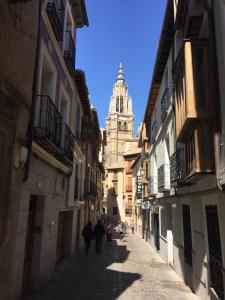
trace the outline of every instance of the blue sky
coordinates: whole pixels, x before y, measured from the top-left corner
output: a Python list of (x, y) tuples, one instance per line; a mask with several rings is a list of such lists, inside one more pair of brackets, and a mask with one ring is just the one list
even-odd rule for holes
[(77, 35), (77, 46), (76, 67), (85, 71), (91, 102), (97, 109), (101, 127), (105, 127), (105, 119), (108, 115), (110, 97), (112, 93), (112, 89), (116, 76), (119, 63), (121, 61), (124, 67), (125, 78), (128, 85), (129, 93), (133, 101), (133, 109), (135, 116), (135, 132), (136, 134), (138, 124), (143, 120), (156, 54), (166, 4), (166, 0), (86, 0), (87, 11), (90, 25), (85, 28), (79, 29)]

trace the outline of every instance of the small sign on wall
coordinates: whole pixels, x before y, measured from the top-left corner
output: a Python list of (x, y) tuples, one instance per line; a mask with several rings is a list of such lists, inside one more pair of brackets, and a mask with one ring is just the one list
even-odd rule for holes
[(137, 176), (136, 179), (136, 198), (138, 199), (142, 199), (142, 178), (139, 176)]

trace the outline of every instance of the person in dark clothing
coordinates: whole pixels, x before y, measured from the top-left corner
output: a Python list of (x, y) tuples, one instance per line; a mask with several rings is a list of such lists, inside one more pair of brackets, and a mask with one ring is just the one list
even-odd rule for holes
[(105, 231), (104, 227), (101, 223), (101, 220), (98, 220), (98, 223), (95, 225), (94, 232), (96, 243), (96, 252), (100, 253), (101, 251), (102, 243), (102, 239), (105, 233)]
[(91, 241), (93, 237), (92, 222), (91, 224), (90, 220), (84, 228), (82, 232), (82, 235), (84, 239), (85, 244), (86, 256), (88, 256), (91, 245)]
[(107, 241), (110, 242), (112, 241), (112, 224), (108, 221), (106, 228), (107, 237)]

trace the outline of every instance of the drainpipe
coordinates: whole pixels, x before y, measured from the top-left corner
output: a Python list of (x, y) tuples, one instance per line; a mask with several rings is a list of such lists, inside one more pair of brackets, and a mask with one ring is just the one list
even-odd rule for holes
[(218, 188), (222, 190), (222, 186), (220, 184), (218, 176), (220, 168), (221, 162), (221, 147), (220, 149), (221, 141), (221, 128), (220, 101), (219, 82), (218, 67), (217, 54), (216, 35), (215, 31), (214, 12), (213, 4), (214, 0), (211, 0), (211, 8), (209, 5), (207, 0), (204, 0), (204, 8), (208, 15), (209, 29), (209, 34), (210, 52), (212, 60), (212, 71), (214, 79), (213, 84), (213, 101), (215, 101), (215, 108), (214, 119), (216, 130), (216, 136), (215, 141), (216, 147), (215, 152), (216, 174)]
[(42, 0), (39, 0), (38, 15), (38, 19), (37, 38), (36, 49), (35, 58), (34, 73), (32, 91), (32, 100), (31, 104), (30, 117), (27, 131), (26, 140), (26, 146), (28, 150), (27, 160), (25, 166), (24, 176), (23, 179), (23, 183), (27, 181), (29, 176), (30, 164), (32, 154), (32, 150), (33, 130), (33, 125), (36, 102), (36, 88), (37, 78), (38, 64), (39, 58), (40, 38), (40, 25), (42, 4)]

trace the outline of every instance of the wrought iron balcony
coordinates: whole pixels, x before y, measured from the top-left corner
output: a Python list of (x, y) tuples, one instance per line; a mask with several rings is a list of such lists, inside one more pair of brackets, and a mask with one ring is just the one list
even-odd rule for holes
[(64, 162), (67, 163), (72, 164), (73, 160), (74, 152), (74, 136), (67, 124), (62, 124), (62, 133), (61, 144), (62, 156), (61, 156)]
[(167, 114), (169, 106), (169, 88), (166, 88), (164, 92), (163, 96), (161, 100), (161, 122), (162, 120), (162, 123), (165, 118)]
[(158, 192), (158, 180), (157, 176), (150, 176), (148, 179), (148, 193), (151, 195), (156, 195)]
[(91, 138), (91, 127), (87, 125), (89, 124), (84, 123), (83, 125), (82, 123), (81, 133), (81, 137), (83, 140), (87, 140)]
[(171, 186), (177, 186), (182, 184), (184, 180), (185, 176), (185, 162), (184, 153), (184, 149), (177, 149), (177, 150), (170, 158), (170, 178)]
[(60, 41), (62, 40), (63, 34), (64, 13), (64, 6), (62, 0), (49, 0), (47, 4), (46, 10), (51, 24), (55, 35), (57, 40)]
[(37, 119), (34, 125), (34, 136), (35, 140), (51, 153), (58, 154), (60, 153), (61, 145), (62, 119), (62, 116), (55, 105), (52, 101), (50, 97), (46, 95), (39, 95), (37, 103), (39, 108), (38, 113)]
[(75, 47), (72, 35), (70, 31), (66, 31), (65, 34), (65, 41), (64, 54), (64, 58), (68, 69), (71, 75), (75, 70)]
[(158, 190), (161, 192), (165, 191), (169, 191), (170, 189), (170, 165), (168, 164), (164, 164), (159, 168), (158, 169)]

